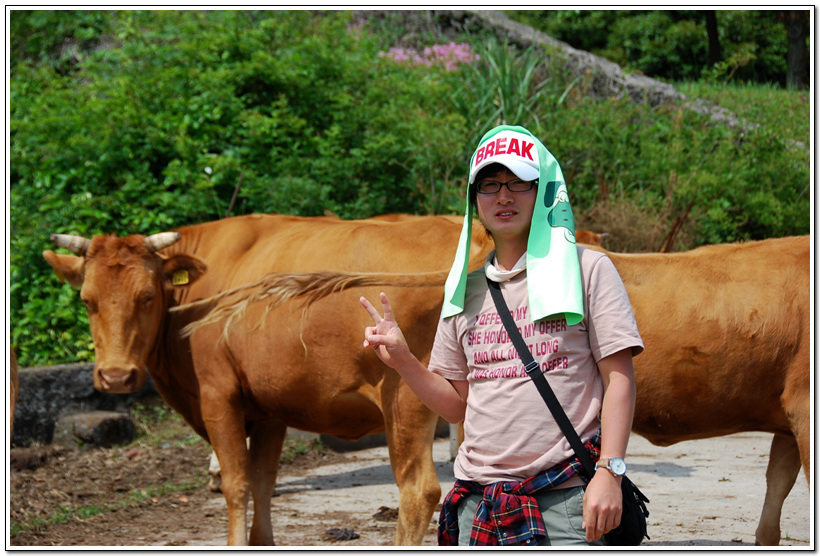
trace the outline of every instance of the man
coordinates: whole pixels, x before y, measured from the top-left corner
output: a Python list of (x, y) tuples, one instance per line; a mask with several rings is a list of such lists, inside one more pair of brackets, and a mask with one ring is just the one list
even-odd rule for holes
[[(445, 290), (445, 300), (428, 369), (409, 351), (386, 296), (381, 293), (384, 317), (363, 297), (361, 302), (376, 324), (365, 329), (364, 347), (374, 349), (384, 363), (398, 371), (414, 392), (430, 408), (452, 423), (464, 421), (464, 439), (455, 462), (456, 483), (443, 504), (439, 530), (440, 544), (537, 544), (544, 545), (601, 544), (602, 535), (619, 525), (622, 507), (620, 484), (635, 402), (632, 357), (644, 350), (625, 289), (611, 261), (604, 254), (577, 247), (568, 195), (558, 162), (530, 132), (521, 127), (501, 126), (485, 134), (471, 160), (467, 211), (459, 247)], [(591, 479), (580, 473), (577, 458), (527, 375), (501, 323), (490, 295), (485, 276), (498, 283), (519, 328), (572, 424), (596, 461), (599, 457), (622, 465), (600, 466)], [(484, 269), (468, 274), (466, 268), (473, 209), (495, 244), (495, 251), (489, 255)]]

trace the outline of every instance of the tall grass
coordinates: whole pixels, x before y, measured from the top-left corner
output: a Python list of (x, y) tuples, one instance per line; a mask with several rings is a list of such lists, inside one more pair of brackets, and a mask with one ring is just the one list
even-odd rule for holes
[(784, 89), (772, 84), (736, 83), (720, 84), (707, 81), (675, 83), (676, 88), (689, 97), (709, 100), (736, 114), (745, 120), (770, 128), (784, 139), (809, 145), (812, 123), (810, 112), (809, 92)]
[(481, 61), (470, 65), (471, 70), (464, 86), (453, 95), (454, 103), (459, 111), (466, 116), (467, 120), (473, 127), (473, 139), (479, 138), (488, 129), (499, 124), (522, 125), (529, 127), (537, 125), (539, 118), (536, 108), (544, 96), (546, 83), (544, 59), (537, 51), (531, 48), (519, 53), (506, 43), (492, 42), (480, 44), (475, 48)]

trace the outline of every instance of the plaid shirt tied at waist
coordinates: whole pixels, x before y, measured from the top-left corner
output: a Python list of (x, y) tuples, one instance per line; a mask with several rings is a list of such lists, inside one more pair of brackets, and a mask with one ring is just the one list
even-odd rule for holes
[[(481, 495), (470, 535), (470, 546), (523, 545), (538, 545), (539, 539), (546, 538), (546, 529), (534, 495), (559, 485), (578, 473), (582, 465), (576, 456), (554, 467), (522, 481), (502, 481), (485, 486), (473, 481), (457, 480), (442, 504), (438, 529), (438, 545), (443, 546), (455, 546), (458, 542), (458, 522), (457, 509), (459, 501), (465, 496), (471, 494)], [(598, 461), (600, 454), (600, 434), (596, 435), (584, 444), (594, 461)], [(582, 474), (584, 481), (589, 480)]]

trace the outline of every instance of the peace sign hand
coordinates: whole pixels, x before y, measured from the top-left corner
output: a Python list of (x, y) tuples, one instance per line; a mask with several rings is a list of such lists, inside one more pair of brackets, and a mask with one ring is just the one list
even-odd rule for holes
[(363, 344), (365, 348), (373, 347), (376, 353), (383, 362), (392, 368), (396, 369), (403, 365), (408, 359), (413, 357), (401, 330), (396, 320), (386, 294), (382, 292), (380, 296), (384, 312), (383, 318), (376, 308), (364, 297), (360, 297), (360, 302), (374, 320), (375, 326), (365, 328), (365, 339)]

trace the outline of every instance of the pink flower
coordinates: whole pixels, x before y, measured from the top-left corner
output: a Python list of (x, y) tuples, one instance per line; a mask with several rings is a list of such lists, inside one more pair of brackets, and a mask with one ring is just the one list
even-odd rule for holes
[(466, 43), (457, 44), (452, 42), (445, 45), (435, 45), (424, 49), (422, 53), (412, 49), (403, 49), (396, 47), (391, 48), (388, 52), (380, 52), (378, 56), (391, 58), (395, 61), (401, 63), (408, 63), (412, 65), (431, 67), (435, 65), (441, 67), (446, 71), (456, 71), (461, 64), (471, 64), (481, 59), (473, 52), (471, 46)]

